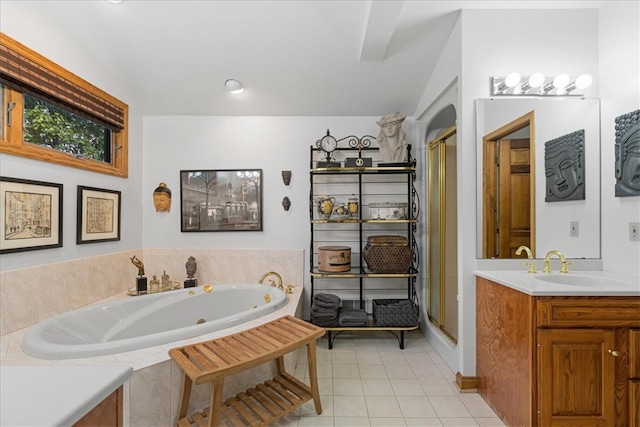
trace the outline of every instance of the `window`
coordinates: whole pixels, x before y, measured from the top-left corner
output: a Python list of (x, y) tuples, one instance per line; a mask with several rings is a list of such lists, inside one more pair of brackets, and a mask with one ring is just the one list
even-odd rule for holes
[(99, 89), (5, 35), (0, 32), (0, 94), (2, 109), (0, 113), (0, 152), (7, 153), (122, 177), (128, 177), (128, 163), (127, 126), (128, 106)]

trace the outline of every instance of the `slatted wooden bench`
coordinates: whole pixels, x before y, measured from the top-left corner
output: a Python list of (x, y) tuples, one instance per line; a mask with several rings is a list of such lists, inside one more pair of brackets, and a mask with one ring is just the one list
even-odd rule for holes
[[(249, 330), (213, 340), (171, 349), (168, 354), (184, 372), (182, 392), (178, 414), (177, 427), (190, 427), (195, 423), (198, 427), (211, 426), (265, 426), (282, 417), (313, 398), (317, 414), (322, 413), (317, 381), (316, 358), (316, 341), (326, 333), (324, 329), (292, 316), (285, 316)], [(222, 401), (224, 382), (226, 377), (267, 362), (276, 359), (277, 373), (274, 378)], [(305, 345), (307, 346), (309, 386), (285, 371), (284, 355)], [(195, 384), (211, 383), (210, 402), (209, 408), (186, 417), (192, 385)]]

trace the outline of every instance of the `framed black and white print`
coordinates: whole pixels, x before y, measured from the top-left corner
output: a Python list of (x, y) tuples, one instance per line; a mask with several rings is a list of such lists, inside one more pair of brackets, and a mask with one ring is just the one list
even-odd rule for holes
[(81, 244), (114, 241), (120, 240), (121, 206), (121, 192), (112, 190), (78, 186), (77, 195), (77, 232), (76, 243)]
[(2, 218), (3, 226), (0, 232), (0, 254), (19, 252), (62, 247), (62, 228), (63, 184), (5, 177), (0, 177), (0, 217)]
[(227, 169), (223, 170), (180, 170), (181, 210), (181, 232), (242, 231), (262, 231), (262, 179), (263, 173), (261, 169)]

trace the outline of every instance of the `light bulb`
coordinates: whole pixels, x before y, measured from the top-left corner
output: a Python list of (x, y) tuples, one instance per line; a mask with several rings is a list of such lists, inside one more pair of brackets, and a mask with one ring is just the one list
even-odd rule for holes
[(566, 87), (570, 80), (569, 76), (565, 74), (558, 74), (553, 81), (553, 86), (557, 89), (563, 89)]
[(535, 88), (536, 88), (540, 86), (544, 83), (545, 79), (545, 78), (544, 74), (540, 73), (533, 73), (529, 78), (528, 83), (530, 87)]
[(586, 74), (578, 77), (575, 82), (575, 86), (580, 89), (582, 89), (586, 88), (590, 86), (592, 82), (592, 78), (590, 75)]
[(506, 86), (511, 88), (517, 86), (520, 82), (521, 78), (520, 74), (516, 73), (512, 73), (508, 75), (507, 75), (505, 79), (505, 82)]

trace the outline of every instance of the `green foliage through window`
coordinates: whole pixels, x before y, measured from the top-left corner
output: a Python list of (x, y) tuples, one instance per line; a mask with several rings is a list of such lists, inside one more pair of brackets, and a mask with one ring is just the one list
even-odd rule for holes
[(38, 145), (68, 153), (75, 156), (109, 163), (111, 155), (110, 149), (111, 143), (111, 130), (99, 124), (68, 111), (26, 94), (24, 94), (24, 141), (33, 144)]

